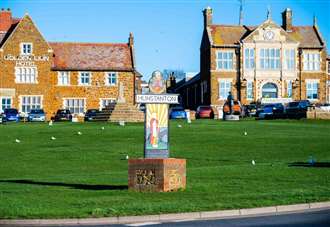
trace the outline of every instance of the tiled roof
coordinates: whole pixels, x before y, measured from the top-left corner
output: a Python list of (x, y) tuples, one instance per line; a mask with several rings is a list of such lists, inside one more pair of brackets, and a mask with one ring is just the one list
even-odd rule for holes
[[(213, 45), (219, 46), (234, 45), (238, 44), (242, 40), (257, 28), (256, 26), (222, 25), (210, 25), (211, 38), (213, 42)], [(292, 31), (287, 33), (291, 39), (296, 40), (294, 41), (300, 42), (300, 47), (322, 47), (323, 45), (321, 40), (315, 27), (311, 26), (293, 26)]]
[(133, 66), (131, 52), (130, 48), (128, 44), (97, 43), (54, 43), (50, 42), (49, 44), (54, 52), (54, 60), (52, 68), (55, 70), (103, 70), (128, 71), (133, 71)]

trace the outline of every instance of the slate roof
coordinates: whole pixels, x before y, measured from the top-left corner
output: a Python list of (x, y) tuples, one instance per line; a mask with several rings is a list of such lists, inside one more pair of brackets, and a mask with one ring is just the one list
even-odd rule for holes
[[(210, 25), (209, 27), (211, 38), (211, 43), (216, 46), (224, 46), (237, 45), (242, 40), (254, 31), (258, 26), (223, 25)], [(315, 26), (293, 26), (292, 31), (287, 33), (290, 38), (295, 41), (300, 42), (300, 47), (309, 47), (313, 48), (318, 47), (323, 47), (322, 40)]]
[(133, 64), (132, 59), (131, 50), (128, 44), (120, 43), (116, 44), (112, 43), (70, 43), (50, 42), (49, 44), (54, 52), (54, 59), (52, 67), (55, 70), (96, 70), (121, 71), (133, 71)]

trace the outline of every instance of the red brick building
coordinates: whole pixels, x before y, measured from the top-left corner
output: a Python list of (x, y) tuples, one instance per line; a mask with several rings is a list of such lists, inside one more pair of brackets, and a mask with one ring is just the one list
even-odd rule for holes
[(80, 43), (50, 42), (46, 41), (28, 14), (21, 18), (13, 18), (10, 10), (0, 10), (0, 112), (7, 108), (16, 108), (22, 113), (26, 113), (35, 108), (43, 108), (47, 114), (48, 119), (59, 109), (64, 108), (69, 109), (76, 115), (81, 116), (89, 108), (101, 109), (112, 102), (119, 102), (124, 105), (134, 106), (135, 84), (138, 79), (135, 67), (133, 34), (129, 36), (127, 43)]
[(183, 104), (188, 108), (194, 109), (199, 105), (211, 105), (215, 108), (222, 107), (230, 91), (241, 103), (246, 104), (260, 100), (272, 102), (288, 102), (292, 100), (300, 100), (307, 99), (316, 103), (325, 103), (328, 99), (327, 95), (328, 91), (326, 66), (327, 59), (326, 46), (315, 20), (312, 26), (294, 26), (293, 21), (293, 13), (291, 9), (286, 9), (282, 14), (282, 25), (276, 24), (269, 15), (263, 23), (254, 26), (238, 25), (221, 25), (213, 23), (212, 9), (208, 7), (203, 11), (204, 23), (203, 34), (200, 49), (200, 75), (194, 80), (182, 85), (178, 92), (185, 97)]

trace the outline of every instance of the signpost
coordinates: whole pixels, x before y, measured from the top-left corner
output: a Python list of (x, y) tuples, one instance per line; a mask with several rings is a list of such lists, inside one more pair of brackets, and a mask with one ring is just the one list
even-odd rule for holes
[(185, 188), (186, 180), (186, 159), (179, 159), (169, 158), (169, 110), (169, 104), (178, 104), (178, 95), (174, 94), (166, 94), (166, 84), (160, 71), (155, 71), (152, 75), (152, 77), (149, 82), (150, 93), (148, 94), (136, 96), (136, 102), (146, 104), (145, 116), (144, 145), (144, 159), (130, 159), (128, 164), (129, 168), (129, 188), (138, 191), (170, 191), (177, 190), (180, 188)]

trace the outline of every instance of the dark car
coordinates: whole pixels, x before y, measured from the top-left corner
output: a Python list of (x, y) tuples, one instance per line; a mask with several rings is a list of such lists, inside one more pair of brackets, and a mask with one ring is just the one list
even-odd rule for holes
[(183, 107), (173, 107), (171, 108), (170, 109), (170, 119), (185, 119), (186, 117), (186, 113)]
[(199, 106), (196, 111), (196, 119), (199, 118), (209, 118), (213, 119), (214, 118), (214, 114), (212, 108), (209, 106)]
[(256, 115), (257, 109), (257, 105), (255, 104), (249, 104), (251, 105), (247, 105), (245, 109), (245, 112), (246, 116), (253, 117), (257, 116)]
[(90, 121), (94, 120), (98, 113), (99, 113), (101, 112), (97, 109), (88, 109), (86, 113), (85, 112), (84, 121)]
[(0, 116), (0, 124), (4, 124), (6, 121), (6, 117), (5, 119), (4, 114), (1, 113)]
[(291, 119), (295, 119), (306, 118), (307, 114), (307, 110), (311, 105), (309, 101), (310, 100), (303, 100), (299, 101), (289, 102), (286, 108), (286, 113), (287, 117)]
[(33, 121), (40, 121), (44, 122), (46, 119), (45, 113), (43, 109), (32, 109), (28, 115), (28, 121), (32, 122)]
[(17, 109), (9, 108), (10, 109), (5, 109), (4, 112), (3, 117), (4, 117), (6, 121), (14, 121), (18, 122), (20, 119), (20, 117)]
[(273, 119), (284, 118), (285, 115), (284, 108), (283, 104), (279, 103), (275, 103), (273, 104), (265, 104), (262, 109), (258, 114), (258, 119)]
[(61, 109), (59, 110), (58, 110), (54, 118), (54, 121), (70, 121), (72, 120), (72, 116), (70, 110), (66, 109)]

